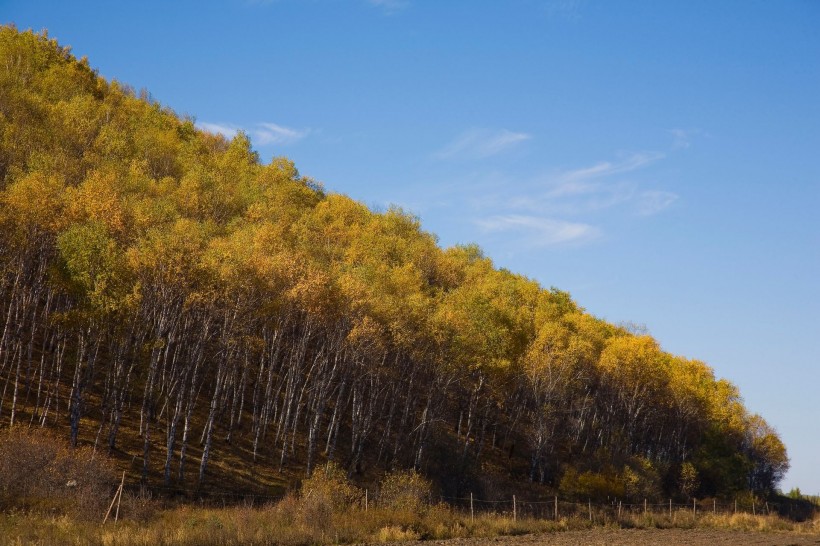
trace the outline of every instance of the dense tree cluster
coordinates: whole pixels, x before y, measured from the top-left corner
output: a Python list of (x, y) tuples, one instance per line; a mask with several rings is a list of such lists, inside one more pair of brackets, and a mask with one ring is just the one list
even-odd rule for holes
[[(318, 463), (334, 459), (353, 475), (364, 465), (425, 470), (433, 454), (445, 449), (455, 471), (465, 473), (492, 459), (514, 458), (530, 469), (519, 476), (573, 493), (639, 496), (664, 493), (698, 495), (771, 490), (789, 466), (783, 443), (762, 418), (746, 411), (736, 388), (702, 363), (666, 353), (652, 340), (586, 314), (567, 294), (495, 266), (473, 245), (442, 249), (413, 216), (397, 208), (379, 214), (302, 176), (284, 157), (263, 165), (243, 133), (230, 140), (197, 130), (193, 123), (119, 83), (106, 81), (47, 36), (0, 27), (0, 418), (4, 424), (67, 425), (72, 443), (82, 434), (101, 449), (115, 449), (122, 422), (139, 423), (145, 478), (160, 476), (169, 484), (205, 480), (210, 455), (239, 434), (266, 464), (300, 466), (308, 476)], [(165, 457), (151, 456), (161, 444)]]

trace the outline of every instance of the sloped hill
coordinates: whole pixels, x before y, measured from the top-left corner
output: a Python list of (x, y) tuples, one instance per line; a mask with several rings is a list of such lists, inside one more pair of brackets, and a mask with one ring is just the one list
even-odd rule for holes
[(262, 164), (245, 134), (229, 140), (205, 132), (127, 86), (101, 79), (87, 63), (44, 35), (4, 27), (0, 29), (0, 415), (3, 425), (61, 428), (72, 443), (90, 444), (115, 458), (133, 480), (179, 492), (199, 487), (273, 495), (331, 459), (365, 484), (387, 468), (415, 467), (435, 478), (446, 493), (481, 487), (492, 494), (517, 482), (580, 496), (728, 495), (739, 490), (771, 491), (788, 467), (785, 447), (763, 419), (746, 411), (737, 389), (700, 362), (668, 354), (650, 337), (637, 335), (589, 315), (565, 293), (499, 268), (473, 246), (442, 249), (415, 217), (397, 208), (380, 214), (303, 176), (285, 157)]

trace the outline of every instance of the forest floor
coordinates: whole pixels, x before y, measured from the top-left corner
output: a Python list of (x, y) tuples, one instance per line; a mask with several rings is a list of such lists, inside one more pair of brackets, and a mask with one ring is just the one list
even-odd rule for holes
[(672, 546), (682, 545), (691, 546), (732, 545), (755, 546), (791, 546), (820, 545), (820, 534), (799, 534), (792, 532), (761, 532), (708, 529), (623, 529), (596, 528), (585, 530), (575, 530), (542, 534), (485, 538), (462, 538), (439, 541), (424, 541), (398, 542), (393, 544), (405, 546), (587, 546)]

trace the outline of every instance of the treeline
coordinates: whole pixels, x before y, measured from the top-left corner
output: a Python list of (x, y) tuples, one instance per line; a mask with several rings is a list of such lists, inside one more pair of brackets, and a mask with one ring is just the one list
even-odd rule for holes
[(345, 196), (327, 192), (282, 157), (263, 165), (245, 134), (230, 140), (197, 130), (193, 123), (122, 84), (107, 81), (48, 36), (2, 26), (0, 33), (0, 415), (3, 425), (66, 426), (73, 444), (82, 434), (99, 450), (115, 450), (123, 422), (138, 427), (143, 449), (142, 477), (172, 484), (205, 480), (210, 456), (227, 440), (248, 442), (251, 457), (280, 468), (297, 465), (308, 475), (321, 463), (335, 460), (353, 475), (363, 467), (428, 469), (446, 459), (449, 472), (464, 483), (495, 460), (519, 461), (517, 477), (551, 485), (571, 494), (645, 497), (662, 494), (697, 496), (771, 491), (789, 466), (785, 448), (771, 426), (745, 409), (737, 389), (703, 363), (668, 354), (649, 336), (637, 335), (587, 314), (567, 294), (495, 266), (476, 246), (442, 249), (415, 217), (397, 208), (380, 214)]

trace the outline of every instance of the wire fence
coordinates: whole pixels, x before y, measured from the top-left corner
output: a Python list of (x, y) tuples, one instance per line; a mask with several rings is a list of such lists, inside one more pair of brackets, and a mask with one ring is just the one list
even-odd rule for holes
[[(711, 498), (679, 502), (669, 499), (663, 501), (646, 499), (637, 502), (613, 499), (603, 502), (590, 499), (583, 501), (556, 497), (534, 500), (524, 499), (515, 495), (502, 499), (482, 499), (471, 494), (467, 496), (444, 496), (430, 497), (428, 501), (445, 503), (464, 516), (473, 518), (489, 514), (516, 518), (530, 518), (559, 520), (565, 518), (584, 518), (596, 523), (604, 523), (634, 516), (663, 516), (672, 518), (685, 517), (696, 518), (708, 515), (778, 515), (785, 517), (803, 519), (820, 515), (820, 509), (813, 503), (808, 511), (795, 502), (784, 502), (760, 501), (746, 497), (730, 501), (721, 501)], [(283, 494), (273, 495), (269, 494), (158, 486), (144, 487), (135, 486), (128, 488), (132, 493), (141, 496), (195, 500), (201, 504), (226, 506), (242, 504), (254, 506), (278, 502), (285, 498)], [(360, 503), (364, 509), (380, 507), (380, 500), (377, 492), (364, 490)]]
[[(588, 500), (584, 501), (562, 499), (557, 496), (536, 501), (522, 499), (514, 495), (507, 499), (489, 500), (471, 496), (453, 497), (441, 496), (439, 499), (468, 516), (474, 517), (484, 514), (496, 514), (515, 518), (524, 517), (559, 520), (563, 518), (587, 518), (593, 522), (606, 522), (629, 516), (647, 516), (690, 517), (695, 518), (709, 514), (716, 515), (732, 515), (737, 514), (795, 516), (796, 503), (783, 503), (745, 499), (726, 502), (715, 499), (696, 499), (686, 502), (676, 502), (672, 499), (661, 501), (645, 499), (640, 502), (612, 499), (605, 502)], [(814, 506), (808, 515), (812, 518), (819, 511)], [(806, 517), (806, 513), (800, 513), (801, 517)]]
[[(588, 499), (584, 501), (562, 498), (555, 496), (532, 500), (513, 495), (503, 499), (482, 499), (471, 494), (467, 496), (431, 496), (428, 501), (445, 503), (464, 516), (475, 517), (490, 514), (516, 518), (530, 518), (559, 520), (565, 518), (587, 518), (592, 522), (602, 523), (635, 516), (664, 516), (672, 518), (683, 517), (697, 518), (707, 515), (725, 515), (746, 514), (756, 516), (776, 515), (801, 520), (820, 516), (820, 507), (813, 503), (786, 500), (780, 502), (752, 499), (744, 497), (729, 501), (713, 499), (694, 499), (684, 502), (667, 499), (624, 500), (615, 498), (604, 501)], [(136, 485), (124, 487), (132, 494), (143, 497), (192, 500), (204, 505), (217, 506), (247, 505), (255, 506), (280, 502), (286, 495), (173, 487), (155, 485), (143, 487)], [(365, 489), (360, 503), (362, 508), (380, 506), (378, 493)]]

